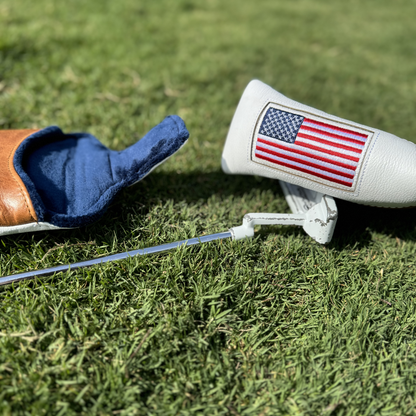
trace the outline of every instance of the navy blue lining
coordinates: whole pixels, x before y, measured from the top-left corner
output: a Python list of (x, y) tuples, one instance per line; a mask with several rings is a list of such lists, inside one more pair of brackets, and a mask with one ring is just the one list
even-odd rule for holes
[(26, 138), (16, 151), (14, 158), (14, 167), (26, 186), (38, 217), (38, 221), (47, 222), (60, 227), (79, 227), (95, 221), (102, 216), (108, 206), (120, 190), (142, 179), (150, 170), (177, 151), (186, 141), (189, 135), (184, 123), (178, 116), (170, 116), (154, 128), (138, 142), (121, 152), (110, 150), (103, 145), (92, 135), (85, 133), (65, 134), (55, 125), (37, 132)]

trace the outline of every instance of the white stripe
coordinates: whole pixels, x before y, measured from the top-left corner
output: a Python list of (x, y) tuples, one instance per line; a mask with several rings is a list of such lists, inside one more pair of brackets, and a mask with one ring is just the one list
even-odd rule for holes
[[(308, 162), (335, 170), (346, 174), (355, 175), (355, 170), (348, 169), (335, 165), (331, 163), (325, 162), (309, 157), (293, 153), (293, 152), (283, 150), (274, 148), (271, 146), (265, 145), (259, 142), (255, 148), (261, 151), (269, 150), (276, 151), (284, 155), (290, 156)], [(288, 160), (288, 164), (293, 162)], [(265, 152), (268, 154), (270, 153)], [(270, 155), (273, 156), (275, 155)]]
[(305, 165), (302, 164), (297, 162), (289, 161), (283, 158), (280, 158), (258, 150), (256, 152), (256, 156), (261, 155), (273, 160), (277, 162), (283, 162), (283, 163), (292, 165), (294, 170), (296, 170), (296, 166), (307, 170), (313, 172), (332, 178), (344, 181), (352, 184), (353, 180), (340, 175), (338, 175), (325, 171)]
[(335, 134), (355, 139), (363, 142), (364, 143), (366, 142), (367, 138), (363, 138), (363, 137), (355, 135), (351, 133), (347, 133), (337, 130), (315, 124), (311, 122), (304, 121), (302, 124), (310, 127), (329, 132)]
[(347, 146), (361, 150), (364, 148), (364, 144), (362, 145), (346, 141), (344, 141), (341, 139), (333, 138), (324, 134), (320, 134), (315, 132), (312, 132), (307, 130), (303, 130), (301, 126), (299, 133), (301, 133), (305, 134), (309, 136), (315, 137), (329, 141), (333, 143), (339, 144)]
[[(360, 158), (360, 153), (350, 151), (336, 147), (317, 142), (312, 139), (308, 139), (299, 137), (296, 140), (297, 143), (304, 143), (312, 145), (319, 148), (339, 153), (343, 154), (357, 158)], [(304, 146), (300, 148), (304, 149)]]
[[(355, 167), (359, 164), (357, 162), (347, 159), (311, 149), (293, 144), (287, 143), (280, 140), (271, 138), (267, 136), (264, 136), (259, 134), (258, 137), (268, 141), (272, 143), (275, 143), (281, 146), (283, 146), (289, 150), (293, 147), (303, 152), (305, 152), (311, 155), (311, 157), (315, 156), (316, 157), (320, 157), (328, 159), (332, 159), (339, 162)], [(339, 154), (345, 151), (342, 149), (338, 149)], [(357, 153), (355, 157), (359, 158), (360, 155)], [(268, 145), (261, 144), (263, 147)], [(296, 139), (299, 141), (301, 138)], [(257, 141), (256, 144), (260, 145)], [(270, 148), (273, 149), (273, 146)]]

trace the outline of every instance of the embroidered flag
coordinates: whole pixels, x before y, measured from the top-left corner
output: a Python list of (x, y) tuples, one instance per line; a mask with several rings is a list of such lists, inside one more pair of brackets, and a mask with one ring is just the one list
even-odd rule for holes
[(262, 121), (257, 137), (255, 149), (255, 156), (266, 161), (302, 172), (339, 184), (350, 187), (353, 183), (356, 171), (364, 146), (369, 135), (361, 132), (355, 131), (350, 128), (342, 128), (327, 121), (323, 122), (274, 108), (269, 108)]

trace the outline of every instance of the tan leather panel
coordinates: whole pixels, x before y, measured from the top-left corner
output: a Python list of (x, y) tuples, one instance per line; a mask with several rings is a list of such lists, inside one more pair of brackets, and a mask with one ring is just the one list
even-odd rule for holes
[(28, 130), (4, 130), (0, 131), (0, 226), (10, 226), (24, 224), (37, 221), (37, 216), (26, 188), (20, 177), (14, 169), (13, 160), (14, 155), (17, 149), (24, 139), (38, 130)]

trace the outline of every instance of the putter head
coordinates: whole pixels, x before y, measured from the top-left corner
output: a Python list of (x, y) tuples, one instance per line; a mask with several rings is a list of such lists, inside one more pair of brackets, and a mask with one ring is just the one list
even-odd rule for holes
[(254, 237), (254, 227), (257, 225), (293, 225), (302, 226), (306, 233), (316, 241), (321, 244), (325, 244), (330, 242), (334, 231), (338, 215), (337, 208), (334, 199), (330, 196), (322, 194), (318, 192), (280, 181), (282, 187), (287, 201), (292, 211), (292, 214), (276, 213), (250, 213), (245, 215), (241, 226), (234, 227), (229, 230), (233, 240), (237, 240)]
[(416, 145), (385, 132), (330, 115), (292, 100), (286, 97), (260, 81), (254, 80), (249, 83), (241, 98), (231, 124), (222, 155), (222, 167), (225, 173), (263, 176), (284, 181), (319, 193), (362, 204), (384, 207), (403, 207), (416, 206)]
[(281, 181), (279, 181), (288, 204), (294, 214), (302, 214), (306, 216), (302, 226), (305, 232), (316, 241), (321, 244), (326, 244), (331, 241), (335, 228), (338, 216), (338, 210), (334, 198), (328, 195), (325, 195), (315, 191)]

